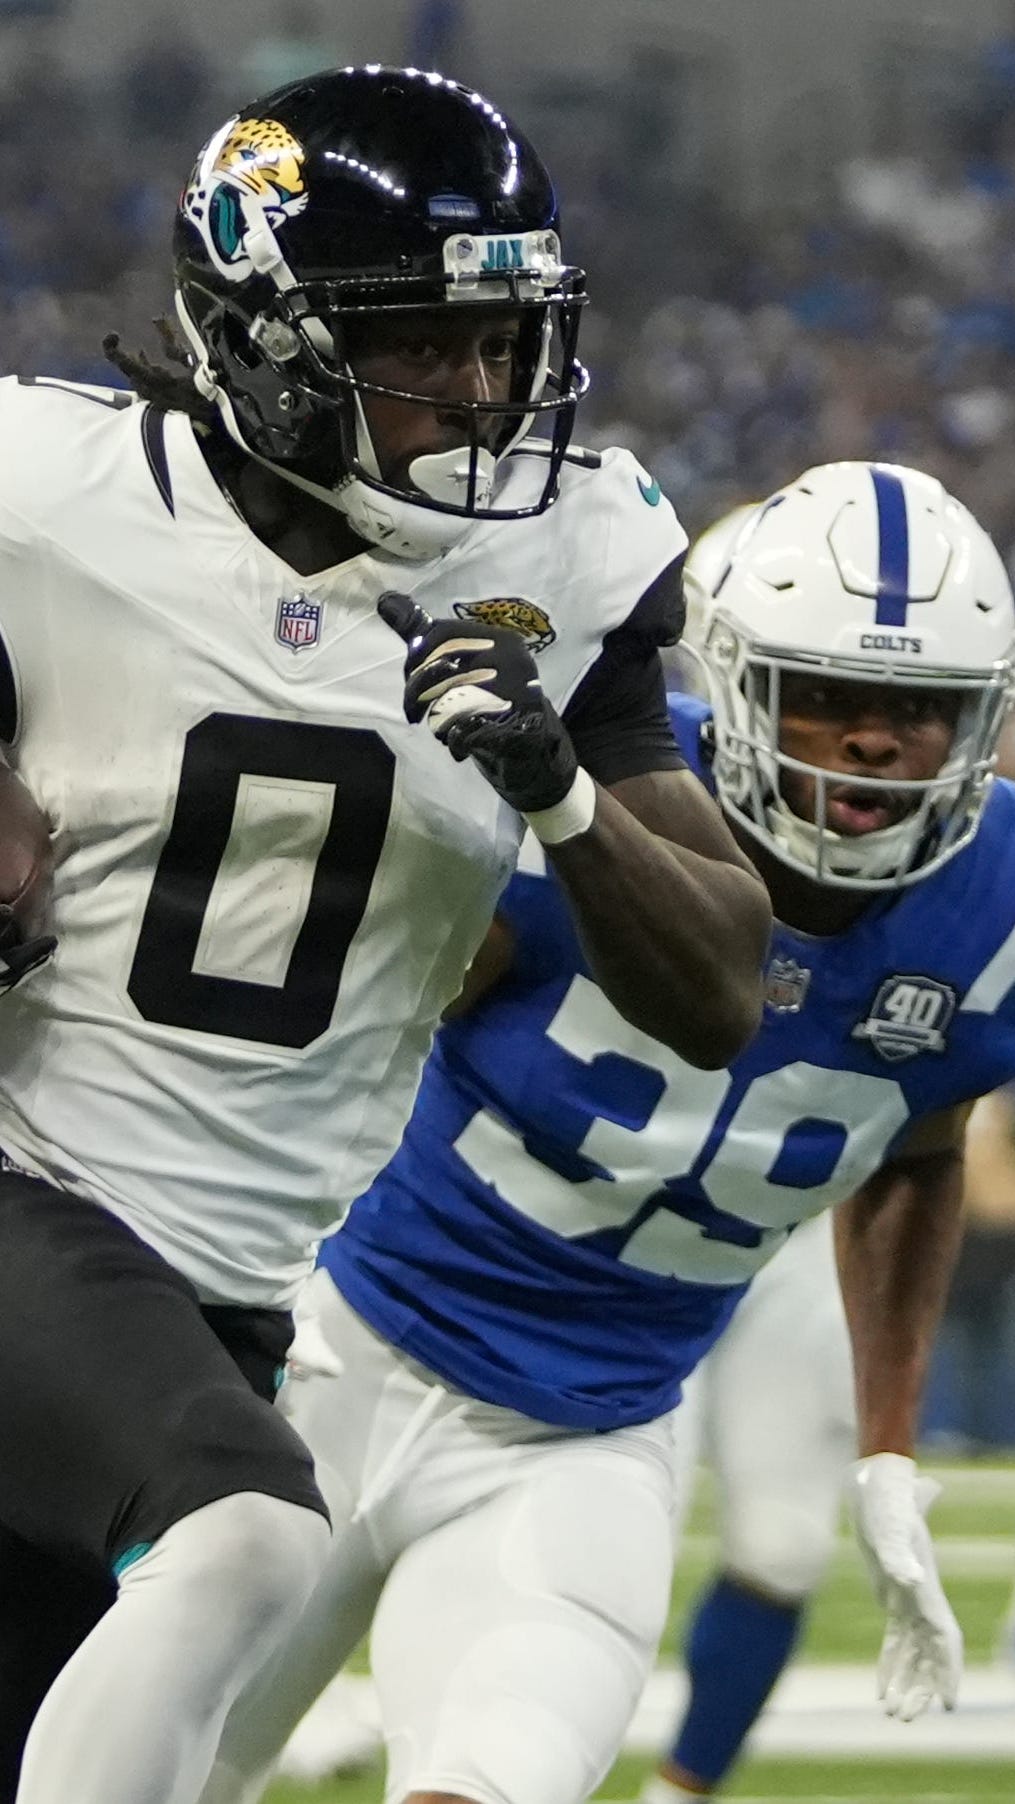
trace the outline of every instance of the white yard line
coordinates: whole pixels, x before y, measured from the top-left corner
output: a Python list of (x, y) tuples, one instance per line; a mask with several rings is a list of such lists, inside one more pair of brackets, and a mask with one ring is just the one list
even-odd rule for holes
[[(1015, 1582), (1015, 1539), (999, 1533), (992, 1535), (963, 1535), (933, 1534), (940, 1568), (946, 1572), (967, 1574), (972, 1573), (1008, 1578)], [(715, 1557), (717, 1544), (714, 1535), (694, 1534), (683, 1537), (678, 1555), (678, 1574), (680, 1553), (704, 1561)], [(863, 1575), (864, 1570), (859, 1550), (851, 1536), (845, 1533), (836, 1545), (835, 1561), (849, 1567), (855, 1563), (858, 1574)]]
[(994, 1574), (1015, 1580), (1015, 1536), (1010, 1539), (1004, 1535), (980, 1536), (934, 1535), (933, 1539), (941, 1569), (948, 1572)]
[[(954, 1713), (932, 1712), (907, 1725), (886, 1717), (875, 1698), (872, 1664), (806, 1664), (792, 1667), (777, 1686), (772, 1702), (752, 1737), (751, 1752), (764, 1756), (846, 1758), (877, 1756), (892, 1761), (927, 1757), (1015, 1761), (1015, 1673), (1002, 1666), (972, 1666), (964, 1676), (959, 1708)], [(661, 1666), (651, 1674), (625, 1739), (626, 1753), (654, 1754), (670, 1740), (686, 1697), (686, 1676), (672, 1667)], [(371, 1679), (349, 1675), (347, 1682), (359, 1715), (376, 1713), (376, 1700)], [(1013, 1787), (996, 1794), (1010, 1804)], [(929, 1795), (909, 1804), (931, 1804)], [(949, 1795), (949, 1804), (962, 1803)]]
[(1003, 1499), (1015, 1502), (1015, 1465), (1004, 1467), (982, 1467), (978, 1465), (925, 1465), (921, 1461), (921, 1469), (939, 1481), (950, 1498), (961, 1491), (965, 1498)]
[[(759, 1755), (847, 1757), (874, 1755), (889, 1759), (938, 1757), (952, 1759), (1015, 1759), (1015, 1675), (1003, 1668), (973, 1666), (964, 1677), (960, 1706), (954, 1713), (932, 1712), (907, 1725), (886, 1717), (874, 1696), (874, 1666), (829, 1664), (792, 1667), (777, 1686), (771, 1705), (755, 1731), (750, 1748)], [(627, 1751), (652, 1752), (664, 1745), (671, 1735), (687, 1695), (684, 1673), (660, 1668), (651, 1675), (624, 1741)]]

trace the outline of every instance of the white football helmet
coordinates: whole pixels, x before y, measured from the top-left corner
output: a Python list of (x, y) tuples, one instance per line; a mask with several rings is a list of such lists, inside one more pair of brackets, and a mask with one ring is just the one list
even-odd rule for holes
[[(689, 610), (684, 645), (714, 712), (716, 791), (726, 812), (789, 867), (830, 886), (884, 891), (923, 879), (966, 845), (977, 828), (992, 778), (997, 738), (1013, 694), (1015, 604), (1004, 566), (992, 542), (967, 509), (926, 474), (893, 465), (843, 462), (815, 467), (762, 504), (737, 510), (704, 535), (689, 555), (685, 576)], [(960, 691), (962, 703), (950, 754), (939, 773), (929, 780), (891, 781), (893, 792), (908, 791), (912, 807), (897, 823), (856, 837), (838, 834), (827, 823), (827, 795), (844, 776), (790, 758), (779, 746), (780, 678), (787, 671), (822, 673), (833, 679)], [(802, 771), (816, 781), (815, 821), (793, 813), (783, 794), (783, 772)], [(864, 777), (865, 789), (881, 779)]]

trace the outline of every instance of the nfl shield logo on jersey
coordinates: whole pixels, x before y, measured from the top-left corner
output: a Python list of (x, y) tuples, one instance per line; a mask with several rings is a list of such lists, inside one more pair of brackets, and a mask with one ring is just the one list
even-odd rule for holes
[(811, 971), (791, 958), (774, 958), (770, 961), (765, 974), (764, 1003), (776, 1012), (787, 1013), (799, 1012), (805, 999), (811, 978)]
[(322, 605), (309, 599), (303, 592), (279, 599), (276, 616), (275, 635), (277, 641), (295, 652), (308, 649), (319, 642)]
[(945, 1049), (945, 1031), (955, 1010), (956, 995), (952, 986), (918, 975), (895, 974), (880, 985), (868, 1018), (853, 1029), (853, 1039), (870, 1041), (874, 1051), (888, 1061), (895, 1062), (926, 1052), (942, 1053)]

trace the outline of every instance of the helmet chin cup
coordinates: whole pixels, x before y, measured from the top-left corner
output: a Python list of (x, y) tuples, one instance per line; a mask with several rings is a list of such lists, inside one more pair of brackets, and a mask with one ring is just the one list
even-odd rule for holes
[(387, 495), (359, 478), (351, 478), (339, 489), (322, 496), (343, 513), (354, 531), (383, 553), (406, 559), (432, 558), (442, 555), (456, 546), (475, 522), (470, 516), (445, 513)]
[(484, 448), (458, 447), (448, 452), (421, 456), (409, 464), (409, 480), (425, 500), (457, 508), (466, 504), (472, 475), (473, 499), (469, 515), (438, 513), (432, 508), (390, 495), (372, 485), (383, 480), (360, 396), (354, 393), (358, 460), (363, 474), (348, 479), (327, 497), (347, 517), (354, 531), (386, 552), (403, 558), (439, 556), (459, 543), (476, 515), (490, 506), (497, 460)]
[(491, 500), (496, 461), (492, 453), (482, 448), (474, 450), (468, 446), (455, 448), (445, 453), (424, 455), (415, 459), (409, 467), (410, 480), (427, 498), (440, 503), (463, 506), (471, 486), (474, 491), (470, 506), (472, 510), (480, 512), (488, 508)]
[(927, 825), (919, 815), (911, 815), (892, 825), (852, 839), (793, 814), (783, 799), (779, 799), (765, 810), (766, 823), (775, 847), (786, 862), (803, 874), (835, 879), (860, 886), (892, 878), (909, 867), (922, 833), (926, 833)]

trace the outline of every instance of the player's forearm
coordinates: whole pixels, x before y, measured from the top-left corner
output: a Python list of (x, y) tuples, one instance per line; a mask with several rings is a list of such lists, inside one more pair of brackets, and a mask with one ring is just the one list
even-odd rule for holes
[(840, 1280), (853, 1349), (860, 1456), (886, 1451), (912, 1456), (927, 1371), (961, 1237), (962, 1161), (958, 1150), (885, 1169), (836, 1212), (836, 1247)]
[(762, 1002), (761, 971), (770, 931), (771, 913), (765, 888), (730, 838), (727, 852), (725, 826), (717, 819), (718, 849), (711, 855), (679, 845), (644, 825), (607, 791), (599, 790), (595, 818), (589, 831), (547, 852), (569, 900), (593, 975), (614, 1006), (633, 1024), (697, 1066), (719, 1068), (741, 1051), (758, 1027)]

